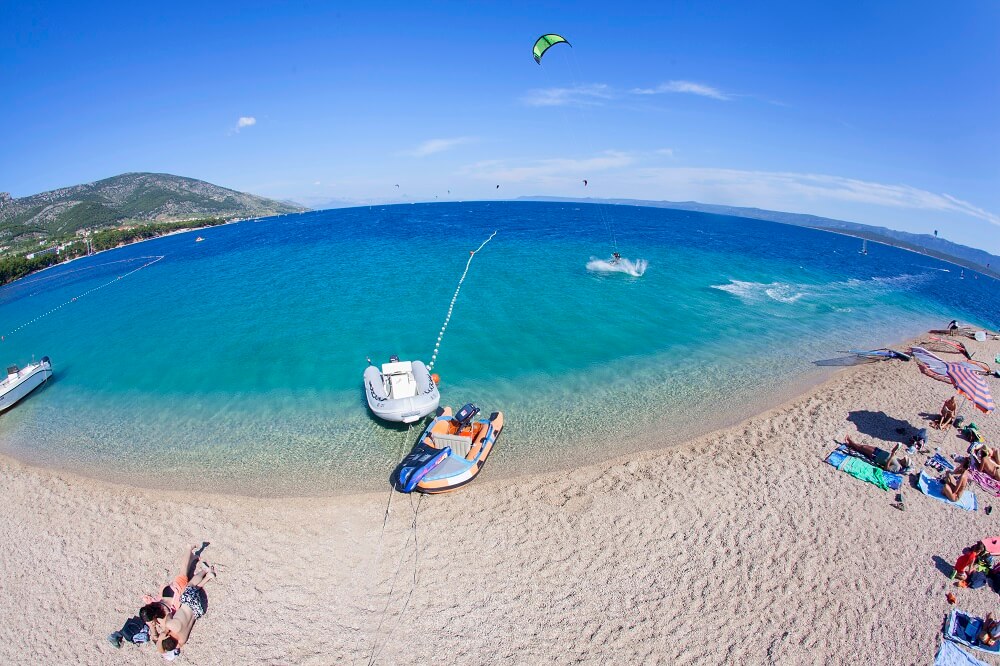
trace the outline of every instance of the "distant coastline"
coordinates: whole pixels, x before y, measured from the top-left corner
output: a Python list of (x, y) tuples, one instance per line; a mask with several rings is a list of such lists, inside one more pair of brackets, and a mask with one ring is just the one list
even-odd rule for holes
[(163, 237), (242, 221), (254, 218), (224, 219), (219, 217), (193, 220), (142, 225), (121, 229), (107, 229), (96, 232), (90, 237), (63, 245), (58, 253), (39, 256), (29, 259), (24, 254), (0, 257), (0, 287), (45, 270), (77, 259)]
[[(1000, 267), (1000, 258), (980, 249), (968, 247), (936, 236), (909, 233), (886, 228), (806, 214), (777, 211), (755, 208), (698, 203), (693, 201), (681, 202), (629, 199), (612, 199), (528, 196), (516, 200), (561, 203), (602, 204), (672, 209), (759, 220), (815, 229), (872, 241), (935, 258), (979, 273), (995, 279), (1000, 279), (1000, 271), (993, 266)], [(941, 246), (946, 249), (937, 249), (931, 245)]]

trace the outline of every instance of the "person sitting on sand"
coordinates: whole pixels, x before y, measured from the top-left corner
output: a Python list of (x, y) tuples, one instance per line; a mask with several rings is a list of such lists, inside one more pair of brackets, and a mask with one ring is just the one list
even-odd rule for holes
[(959, 466), (953, 471), (947, 473), (940, 478), (942, 486), (941, 490), (943, 495), (948, 499), (954, 502), (959, 501), (969, 482), (969, 473), (968, 461)]
[(203, 568), (188, 583), (181, 594), (179, 607), (172, 615), (168, 614), (168, 606), (163, 602), (156, 602), (143, 607), (140, 612), (140, 617), (150, 625), (150, 638), (157, 643), (159, 651), (173, 653), (185, 644), (196, 621), (205, 615), (207, 600), (203, 585), (216, 576), (215, 568), (202, 561)]
[(971, 572), (978, 571), (985, 573), (990, 573), (996, 564), (995, 558), (989, 551), (982, 540), (964, 550), (962, 555), (956, 560), (952, 577), (960, 587), (964, 587)]
[(991, 647), (995, 645), (1000, 637), (1000, 620), (995, 619), (992, 613), (988, 613), (984, 621), (981, 632), (978, 637), (980, 642), (985, 645)]
[(897, 460), (896, 455), (901, 444), (896, 444), (892, 450), (888, 452), (874, 446), (862, 444), (853, 441), (849, 434), (845, 438), (845, 445), (852, 450), (862, 454), (871, 460), (879, 467), (887, 471), (894, 473), (905, 473), (911, 466), (911, 461), (907, 456), (903, 456)]
[(957, 412), (957, 404), (956, 397), (952, 396), (942, 404), (941, 412), (937, 424), (934, 426), (939, 429), (946, 430), (950, 427), (955, 419)]

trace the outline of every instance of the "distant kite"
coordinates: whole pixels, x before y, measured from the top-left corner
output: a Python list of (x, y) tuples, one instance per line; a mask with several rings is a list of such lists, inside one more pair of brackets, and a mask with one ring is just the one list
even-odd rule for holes
[(496, 186), (496, 189), (499, 189), (500, 185), (498, 183)]
[(395, 188), (399, 188), (399, 185), (397, 184), (395, 184)]
[(554, 45), (560, 43), (564, 43), (571, 47), (571, 44), (563, 37), (557, 34), (545, 34), (537, 39), (533, 47), (533, 56), (536, 63), (541, 64), (542, 58), (546, 51)]
[(585, 187), (588, 185), (588, 180), (584, 179), (582, 181)]

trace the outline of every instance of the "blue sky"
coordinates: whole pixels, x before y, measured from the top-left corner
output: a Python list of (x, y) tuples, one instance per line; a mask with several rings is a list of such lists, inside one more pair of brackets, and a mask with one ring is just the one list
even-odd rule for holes
[[(703, 201), (817, 214), (946, 237), (1000, 254), (1000, 3), (983, 0), (946, 5), (928, 2), (832, 3), (633, 3), (620, 8), (614, 3), (386, 3), (101, 3), (100, 7), (26, 2), (5, 4), (0, 54), (7, 103), (0, 105), (0, 188), (19, 196), (130, 171), (164, 171), (305, 204), (506, 198), (538, 194)], [(566, 35), (574, 47), (554, 46), (540, 67), (531, 59), (531, 43), (545, 31)]]

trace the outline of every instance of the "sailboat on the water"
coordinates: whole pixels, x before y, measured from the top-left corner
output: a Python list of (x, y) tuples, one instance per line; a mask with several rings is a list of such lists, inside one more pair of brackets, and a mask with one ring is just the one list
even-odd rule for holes
[(859, 249), (859, 254), (863, 255), (867, 255), (868, 254), (867, 245), (867, 239), (863, 239), (862, 249), (860, 251)]

